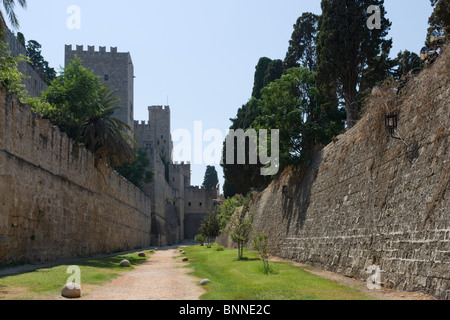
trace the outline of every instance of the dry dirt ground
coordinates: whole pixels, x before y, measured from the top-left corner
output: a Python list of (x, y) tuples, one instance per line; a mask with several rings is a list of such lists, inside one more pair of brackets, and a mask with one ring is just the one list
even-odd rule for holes
[[(119, 277), (101, 286), (92, 286), (82, 285), (83, 293), (81, 300), (198, 300), (205, 291), (199, 284), (200, 279), (196, 278), (189, 274), (190, 270), (185, 267), (186, 262), (182, 262), (179, 252), (179, 246), (173, 246), (159, 249), (151, 258), (131, 271), (125, 272)], [(306, 270), (321, 277), (335, 281), (342, 285), (362, 291), (366, 296), (382, 300), (437, 300), (421, 293), (402, 292), (388, 289), (374, 290), (369, 290), (364, 282), (315, 268), (307, 268)], [(29, 299), (30, 295), (20, 288), (12, 288), (8, 294), (0, 293), (1, 299)], [(273, 261), (284, 261), (300, 267), (305, 267), (305, 265), (273, 257)], [(65, 299), (60, 296), (55, 297), (42, 297), (47, 300), (52, 299), (60, 300)], [(9, 274), (15, 270), (9, 270)], [(4, 269), (1, 273), (5, 273)]]
[(203, 288), (199, 286), (199, 280), (188, 274), (190, 270), (184, 267), (186, 263), (181, 261), (179, 257), (178, 247), (167, 247), (159, 250), (148, 260), (131, 271), (125, 273), (121, 276), (102, 286), (87, 291), (88, 295), (82, 297), (81, 300), (198, 300), (205, 292)]

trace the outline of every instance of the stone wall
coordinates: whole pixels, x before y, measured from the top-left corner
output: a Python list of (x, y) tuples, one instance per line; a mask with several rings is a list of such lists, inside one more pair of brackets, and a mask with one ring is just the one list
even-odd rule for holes
[[(430, 294), (440, 299), (450, 299), (450, 194), (449, 190), (450, 168), (450, 59), (448, 53), (431, 69), (427, 69), (409, 83), (399, 97), (395, 89), (390, 90), (384, 89), (374, 95), (369, 103), (370, 109), (358, 125), (323, 149), (309, 167), (286, 172), (257, 197), (253, 207), (255, 232), (269, 235), (272, 255), (315, 266), (364, 281), (369, 277), (365, 270), (372, 265), (378, 265), (384, 272), (382, 278), (385, 287), (408, 291), (418, 291)], [(391, 111), (399, 111), (398, 129), (392, 138), (385, 130), (384, 115)], [(226, 245), (228, 240), (222, 236), (221, 243)]]
[(24, 261), (38, 263), (80, 256), (88, 256), (150, 246), (151, 218), (151, 199), (115, 172), (103, 166), (96, 168), (92, 154), (83, 149), (74, 149), (72, 141), (56, 127), (51, 125), (49, 121), (39, 118), (28, 106), (21, 103), (1, 87), (0, 92), (0, 264), (15, 261)]
[(183, 195), (181, 191), (172, 187), (166, 179), (165, 172), (165, 166), (160, 157), (152, 152), (148, 152), (152, 160), (151, 169), (154, 173), (153, 183), (145, 185), (145, 189), (152, 199), (152, 237), (151, 244), (155, 246), (165, 246), (180, 243), (183, 239), (183, 231), (182, 227), (184, 219)]
[(204, 219), (213, 209), (214, 204), (217, 200), (217, 190), (207, 190), (202, 187), (189, 186), (191, 187), (186, 187), (184, 192), (185, 204), (184, 214), (185, 214), (184, 230), (185, 238), (188, 239), (193, 239), (199, 233), (199, 229), (201, 224)]
[[(30, 63), (26, 62), (18, 62), (18, 70), (26, 77), (23, 83), (31, 98), (32, 97), (40, 97), (42, 92), (47, 89), (47, 85), (33, 68)], [(5, 29), (6, 31), (6, 41), (8, 44), (8, 49), (11, 53), (11, 55), (16, 57), (21, 54), (26, 57), (27, 55), (26, 48), (18, 41), (16, 37), (9, 29)]]

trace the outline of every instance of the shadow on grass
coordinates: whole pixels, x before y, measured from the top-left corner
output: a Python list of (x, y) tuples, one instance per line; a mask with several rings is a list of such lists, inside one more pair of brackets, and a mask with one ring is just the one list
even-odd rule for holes
[(129, 261), (132, 266), (136, 266), (141, 264), (147, 261), (147, 258), (143, 257), (134, 256), (128, 255), (119, 255), (117, 256), (107, 257), (95, 259), (90, 259), (77, 261), (75, 264), (80, 266), (84, 266), (105, 269), (124, 269), (120, 267), (120, 262), (125, 259)]
[(242, 258), (236, 258), (232, 260), (235, 262), (239, 262), (254, 261), (260, 261), (260, 259), (258, 258), (240, 257)]
[[(115, 256), (95, 257), (91, 258), (83, 258), (70, 260), (70, 262), (65, 262), (57, 263), (46, 265), (38, 266), (34, 265), (30, 265), (29, 269), (27, 268), (23, 270), (17, 270), (10, 273), (0, 274), (0, 279), (5, 277), (17, 275), (25, 274), (52, 268), (69, 265), (74, 265), (79, 266), (96, 268), (101, 269), (107, 269), (116, 271), (121, 270), (129, 270), (147, 261), (151, 255), (151, 254), (147, 252), (145, 257), (139, 257), (137, 253), (124, 254), (120, 254)], [(124, 268), (120, 267), (120, 262), (125, 259), (131, 262), (131, 268)], [(17, 266), (26, 266), (26, 264), (17, 264)], [(9, 267), (13, 267), (10, 264)]]

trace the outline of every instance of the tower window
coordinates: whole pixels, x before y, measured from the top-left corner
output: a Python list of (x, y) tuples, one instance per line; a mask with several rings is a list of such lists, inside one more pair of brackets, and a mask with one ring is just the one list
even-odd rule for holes
[(109, 75), (105, 75), (104, 78), (105, 81), (109, 81)]
[(200, 201), (199, 206), (202, 206), (202, 202), (201, 203)]
[(188, 204), (189, 207), (192, 205), (190, 201)]

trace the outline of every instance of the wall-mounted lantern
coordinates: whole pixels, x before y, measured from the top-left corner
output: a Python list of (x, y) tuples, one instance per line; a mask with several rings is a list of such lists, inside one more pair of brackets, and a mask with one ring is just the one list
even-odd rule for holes
[(387, 130), (390, 134), (392, 138), (401, 140), (401, 138), (395, 137), (394, 134), (398, 126), (398, 113), (394, 112), (390, 113), (385, 116), (385, 126)]

